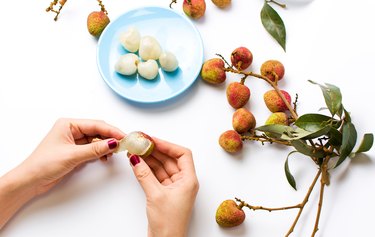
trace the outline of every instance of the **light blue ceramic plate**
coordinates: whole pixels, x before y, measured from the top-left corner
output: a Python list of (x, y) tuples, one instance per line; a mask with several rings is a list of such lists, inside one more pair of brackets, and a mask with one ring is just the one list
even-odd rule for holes
[[(110, 88), (119, 95), (131, 101), (142, 103), (152, 103), (165, 101), (173, 98), (185, 91), (191, 86), (198, 77), (203, 61), (203, 44), (200, 35), (198, 31), (188, 18), (167, 8), (153, 7), (147, 7), (128, 11), (109, 24), (105, 29), (99, 39), (97, 55), (97, 61), (100, 73), (103, 78)], [(168, 73), (159, 68), (159, 76), (153, 80), (147, 80), (137, 75), (129, 76), (124, 76), (118, 73), (114, 70), (114, 66), (119, 57), (127, 52), (122, 46), (119, 41), (119, 36), (121, 32), (126, 31), (129, 26), (133, 26), (137, 28), (142, 36), (149, 35), (155, 37), (160, 44), (163, 50), (173, 52), (176, 56), (179, 62), (179, 67), (175, 72)]]

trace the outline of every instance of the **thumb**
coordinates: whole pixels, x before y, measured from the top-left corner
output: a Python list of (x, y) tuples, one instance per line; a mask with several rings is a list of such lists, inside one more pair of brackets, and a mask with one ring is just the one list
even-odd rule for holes
[(145, 163), (143, 159), (136, 155), (131, 155), (130, 158), (130, 162), (132, 166), (133, 170), (134, 173), (138, 181), (142, 187), (146, 195), (147, 196), (148, 196), (153, 193), (156, 193), (160, 184), (148, 165)]
[(77, 148), (76, 154), (76, 158), (80, 161), (86, 161), (90, 160), (97, 159), (113, 152), (114, 150), (118, 145), (118, 141), (115, 139), (105, 139), (107, 140), (103, 140), (83, 145), (76, 146)]

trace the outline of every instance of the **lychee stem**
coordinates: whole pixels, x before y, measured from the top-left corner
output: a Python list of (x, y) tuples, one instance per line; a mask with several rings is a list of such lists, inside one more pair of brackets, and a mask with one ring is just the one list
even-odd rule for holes
[(241, 138), (243, 140), (249, 140), (258, 141), (262, 143), (263, 145), (266, 142), (272, 143), (276, 143), (284, 145), (291, 146), (291, 142), (289, 141), (273, 139), (274, 138), (267, 137), (263, 135), (261, 136), (257, 135), (253, 135), (249, 136), (242, 135)]
[(172, 8), (172, 4), (176, 3), (175, 4), (178, 2), (176, 1), (178, 0), (172, 0), (169, 6), (171, 8)]
[(283, 8), (286, 8), (286, 4), (284, 4), (277, 2), (273, 0), (265, 0), (265, 2), (269, 3), (273, 3)]

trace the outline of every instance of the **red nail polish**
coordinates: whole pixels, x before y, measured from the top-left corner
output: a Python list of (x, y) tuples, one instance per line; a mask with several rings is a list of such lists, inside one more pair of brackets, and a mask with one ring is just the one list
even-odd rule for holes
[(131, 155), (130, 157), (130, 161), (133, 166), (136, 166), (139, 162), (140, 164), (140, 160), (139, 156), (135, 155)]
[(117, 146), (117, 141), (114, 139), (108, 141), (108, 145), (109, 149), (115, 149)]

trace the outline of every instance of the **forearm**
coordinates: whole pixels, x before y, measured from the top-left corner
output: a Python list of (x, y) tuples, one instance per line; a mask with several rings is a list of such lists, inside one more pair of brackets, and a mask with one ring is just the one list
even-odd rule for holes
[(18, 210), (26, 203), (35, 196), (34, 193), (35, 193), (28, 181), (28, 177), (26, 177), (19, 172), (17, 168), (0, 177), (0, 229), (5, 226), (5, 225)]

